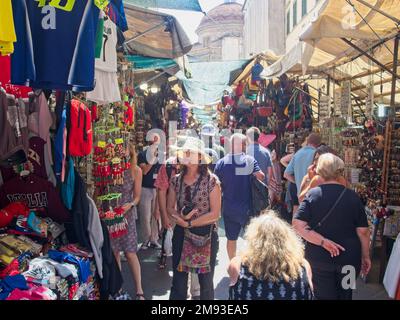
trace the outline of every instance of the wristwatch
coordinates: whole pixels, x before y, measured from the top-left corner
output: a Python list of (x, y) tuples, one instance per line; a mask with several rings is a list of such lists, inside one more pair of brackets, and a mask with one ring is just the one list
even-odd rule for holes
[(192, 228), (192, 224), (190, 219), (188, 222), (188, 228)]

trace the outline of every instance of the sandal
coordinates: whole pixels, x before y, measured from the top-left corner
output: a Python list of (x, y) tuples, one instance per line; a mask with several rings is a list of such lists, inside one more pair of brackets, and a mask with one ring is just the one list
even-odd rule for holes
[(146, 300), (144, 294), (143, 293), (141, 294), (136, 294), (136, 300)]
[(165, 269), (166, 265), (167, 256), (166, 254), (162, 254), (160, 257), (159, 265), (159, 269)]

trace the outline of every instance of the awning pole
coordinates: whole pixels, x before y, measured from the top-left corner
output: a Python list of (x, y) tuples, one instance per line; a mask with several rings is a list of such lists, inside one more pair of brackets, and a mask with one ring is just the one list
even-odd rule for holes
[(393, 21), (398, 25), (400, 25), (400, 20), (383, 11), (379, 9), (374, 7), (374, 6), (367, 2), (363, 0), (355, 0), (358, 2), (370, 8), (370, 9), (375, 11), (379, 13), (384, 16)]
[(398, 61), (399, 41), (399, 37), (398, 35), (395, 39), (394, 51), (393, 68), (393, 74), (391, 92), (391, 100), (390, 104), (394, 115), (395, 115), (395, 111), (394, 108), (396, 103), (395, 99), (396, 93), (395, 94), (396, 88), (397, 71)]
[(163, 26), (165, 26), (166, 22), (164, 22), (151, 28), (130, 39), (124, 42), (123, 46), (131, 42), (136, 40), (141, 37), (159, 28)]
[[(343, 41), (350, 46), (361, 53), (363, 53), (366, 57), (372, 61), (384, 70), (389, 73), (396, 79), (400, 79), (400, 76), (395, 73), (384, 65), (371, 55), (360, 48), (350, 41), (345, 38), (341, 38), (342, 40)], [(395, 55), (396, 57), (397, 59), (397, 55)]]
[[(165, 70), (164, 71), (151, 78), (147, 80), (144, 81), (147, 83), (148, 83), (157, 79), (168, 72), (169, 71)], [(141, 86), (139, 85), (134, 88), (136, 89), (140, 87)]]

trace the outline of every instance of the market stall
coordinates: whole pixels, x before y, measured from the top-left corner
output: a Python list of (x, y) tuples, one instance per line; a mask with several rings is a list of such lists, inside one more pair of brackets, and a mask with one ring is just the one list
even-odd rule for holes
[[(125, 39), (141, 32), (140, 25), (132, 24), (135, 9), (130, 5), (125, 16), (124, 3), (119, 0), (97, 2), (85, 0), (66, 4), (71, 7), (48, 4), (50, 11), (57, 10), (57, 29), (50, 18), (43, 32), (38, 19), (42, 19), (42, 5), (37, 2), (14, 1), (3, 12), (13, 24), (7, 26), (14, 37), (1, 40), (0, 55), (0, 110), (1, 145), (0, 166), (0, 300), (78, 300), (125, 299), (119, 295), (123, 280), (112, 250), (110, 241), (126, 233), (126, 220), (121, 210), (121, 187), (124, 183), (124, 172), (129, 169), (126, 153), (127, 145), (133, 142), (139, 149), (144, 143), (145, 104), (152, 104), (136, 93), (132, 63), (124, 55), (134, 42)], [(157, 32), (148, 49), (163, 49), (163, 54), (177, 59), (191, 48), (185, 44), (185, 35), (172, 17), (141, 9), (147, 17), (156, 16), (172, 28), (162, 31), (163, 35), (157, 42)], [(158, 22), (149, 18), (144, 28), (153, 28)]]

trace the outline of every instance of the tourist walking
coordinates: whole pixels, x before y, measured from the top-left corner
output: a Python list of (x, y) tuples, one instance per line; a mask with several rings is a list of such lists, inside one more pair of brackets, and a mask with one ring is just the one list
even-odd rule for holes
[[(325, 300), (352, 300), (352, 290), (355, 286), (356, 277), (361, 273), (367, 275), (371, 266), (371, 262), (369, 254), (369, 247), (370, 235), (367, 218), (363, 204), (355, 192), (346, 188), (338, 182), (338, 178), (343, 174), (344, 164), (342, 160), (329, 152), (319, 157), (316, 173), (323, 179), (323, 184), (309, 191), (294, 217), (293, 224), (298, 234), (306, 240), (306, 258), (311, 264), (316, 299)], [(350, 276), (344, 281), (345, 276)]]
[(158, 221), (156, 215), (156, 189), (154, 184), (160, 167), (160, 164), (158, 160), (158, 147), (160, 142), (160, 138), (158, 135), (154, 135), (154, 139), (151, 145), (144, 149), (138, 156), (138, 163), (143, 172), (141, 200), (139, 206), (140, 223), (141, 225), (144, 240), (141, 249), (145, 250), (150, 247), (160, 249), (161, 245), (158, 243), (159, 231)]
[(245, 232), (246, 250), (239, 256), (234, 258), (231, 262), (228, 271), (231, 280), (230, 295), (230, 300), (310, 300), (313, 298), (312, 285), (312, 275), (310, 265), (305, 259), (304, 247), (302, 242), (290, 225), (282, 220), (272, 211), (268, 211), (256, 218), (252, 219)]
[(144, 297), (141, 280), (141, 269), (139, 260), (137, 254), (138, 248), (136, 224), (137, 214), (137, 206), (141, 198), (142, 171), (137, 164), (137, 158), (134, 145), (130, 142), (128, 149), (131, 164), (131, 168), (124, 173), (124, 184), (121, 186), (115, 187), (119, 189), (114, 191), (122, 194), (122, 207), (125, 212), (125, 217), (127, 221), (127, 233), (119, 238), (110, 238), (113, 251), (117, 262), (121, 270), (121, 261), (120, 252), (123, 252), (126, 258), (135, 283), (136, 293), (136, 300), (144, 300)]
[(210, 172), (207, 166), (211, 161), (204, 151), (204, 143), (199, 139), (188, 137), (178, 156), (181, 166), (181, 173), (172, 178), (168, 194), (167, 207), (168, 212), (176, 224), (172, 240), (173, 260), (173, 276), (170, 300), (183, 300), (187, 299), (188, 279), (189, 273), (198, 273), (201, 300), (214, 300), (214, 289), (213, 280), (217, 254), (219, 246), (217, 228), (216, 224), (220, 217), (221, 205), (221, 191), (218, 178)]
[(222, 213), (224, 221), (227, 240), (227, 249), (229, 260), (233, 259), (236, 255), (236, 244), (241, 231), (248, 221), (250, 213), (252, 209), (251, 184), (251, 176), (255, 175), (258, 180), (263, 181), (265, 177), (256, 160), (251, 156), (244, 154), (247, 139), (245, 135), (237, 133), (231, 136), (230, 142), (231, 152), (222, 159), (217, 162), (215, 169), (215, 173), (221, 181), (223, 196), (223, 206)]

